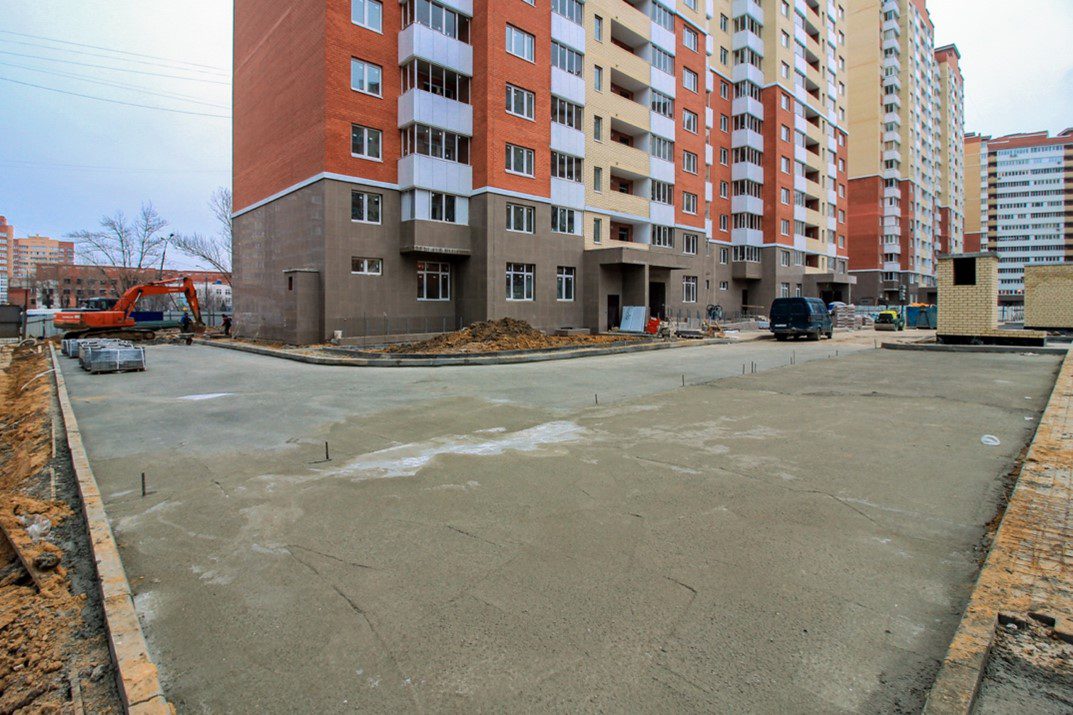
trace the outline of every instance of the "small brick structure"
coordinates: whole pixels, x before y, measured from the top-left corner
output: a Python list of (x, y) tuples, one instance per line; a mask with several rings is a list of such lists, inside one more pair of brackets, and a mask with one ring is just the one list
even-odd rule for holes
[(1073, 331), (1073, 264), (1061, 265), (1030, 265), (1024, 267), (1024, 324), (1026, 328), (1045, 330)]
[(999, 258), (995, 252), (976, 253), (941, 256), (938, 263), (937, 279), (938, 291), (938, 315), (937, 338), (941, 343), (951, 343), (1031, 345), (1043, 345), (1047, 334), (1037, 331), (1000, 329), (998, 323), (998, 276)]

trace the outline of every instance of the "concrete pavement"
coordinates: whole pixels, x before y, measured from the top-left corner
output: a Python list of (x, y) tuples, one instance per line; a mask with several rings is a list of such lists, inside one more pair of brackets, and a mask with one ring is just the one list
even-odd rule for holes
[[(877, 351), (860, 335), (856, 340), (790, 345), (756, 343), (519, 366), (389, 370), (317, 367), (201, 347), (151, 347), (148, 373), (89, 377), (68, 360), (63, 370), (169, 699), (183, 710), (290, 712), (507, 709), (776, 710), (872, 711), (919, 707), (960, 616), (976, 567), (976, 547), (998, 503), (1000, 480), (1029, 436), (1052, 385), (1058, 360), (1052, 356), (927, 354)], [(139, 472), (148, 471), (153, 494), (143, 500), (136, 491)], [(765, 372), (741, 378), (741, 364), (756, 361)], [(319, 463), (325, 438), (332, 444), (332, 462)], [(998, 448), (980, 444), (983, 433), (1000, 437)], [(795, 349), (799, 366), (784, 367)]]

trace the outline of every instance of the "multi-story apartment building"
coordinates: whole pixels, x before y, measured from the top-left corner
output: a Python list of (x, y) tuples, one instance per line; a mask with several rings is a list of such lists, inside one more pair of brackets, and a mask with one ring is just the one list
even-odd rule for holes
[(1073, 127), (1052, 137), (1046, 132), (1016, 134), (995, 138), (969, 133), (965, 138), (966, 244), (998, 253), (999, 258), (999, 299), (1007, 304), (1023, 302), (1025, 266), (1073, 263)]
[(844, 14), (840, 5), (809, 0), (496, 0), (297, 0), (282, 7), (262, 0), (237, 0), (235, 14), (234, 180), (236, 324), (248, 334), (308, 343), (339, 331), (357, 335), (371, 319), (394, 319), (397, 326), (443, 325), (510, 316), (544, 327), (581, 326), (603, 331), (616, 324), (623, 306), (640, 305), (660, 315), (701, 315), (710, 303), (732, 313), (746, 306), (765, 307), (777, 295), (810, 294), (846, 299), (851, 281), (847, 274)]
[(9, 273), (12, 260), (12, 252), (14, 244), (14, 227), (8, 223), (6, 217), (0, 215), (0, 305), (8, 302)]
[(903, 292), (909, 301), (934, 299), (936, 256), (942, 251), (944, 236), (948, 249), (955, 250), (961, 245), (959, 185), (954, 180), (962, 165), (960, 142), (954, 142), (962, 130), (961, 83), (955, 47), (934, 49), (934, 29), (924, 0), (859, 0), (851, 4), (849, 18), (849, 127), (852, 140), (849, 156), (850, 228), (850, 269), (859, 279), (857, 295), (861, 300), (894, 304)]
[(936, 157), (936, 225), (937, 250), (941, 254), (955, 254), (964, 252), (964, 216), (965, 212), (964, 169), (964, 84), (959, 65), (960, 53), (955, 45), (948, 45), (936, 49), (935, 54), (939, 72), (938, 94), (939, 98), (939, 111), (938, 115), (939, 135)]
[[(847, 272), (847, 208), (846, 53), (845, 10), (843, 2), (804, 0), (715, 0), (709, 26), (714, 46), (711, 64), (720, 87), (732, 86), (731, 116), (719, 115), (719, 130), (731, 126), (732, 209), (730, 238), (734, 284), (743, 304), (769, 305), (774, 297), (797, 295), (819, 296), (829, 300), (850, 300), (854, 280)], [(725, 216), (719, 215), (712, 237), (719, 242), (727, 241)]]
[(33, 235), (23, 238), (16, 238), (13, 242), (12, 258), (9, 275), (12, 285), (23, 286), (26, 281), (34, 277), (36, 269), (39, 265), (62, 263), (73, 263), (75, 255), (74, 242), (62, 241), (38, 235)]

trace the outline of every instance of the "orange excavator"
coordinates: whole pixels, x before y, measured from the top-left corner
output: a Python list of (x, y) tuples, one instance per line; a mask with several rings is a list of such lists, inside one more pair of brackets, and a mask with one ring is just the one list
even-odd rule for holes
[(181, 294), (185, 296), (193, 319), (192, 330), (196, 333), (203, 333), (205, 329), (193, 280), (187, 276), (170, 280), (153, 282), (135, 286), (126, 291), (110, 310), (85, 310), (57, 312), (53, 320), (55, 328), (64, 331), (64, 339), (95, 338), (114, 338), (134, 341), (141, 340), (153, 340), (156, 331), (148, 328), (139, 328), (131, 315), (140, 299), (146, 296)]

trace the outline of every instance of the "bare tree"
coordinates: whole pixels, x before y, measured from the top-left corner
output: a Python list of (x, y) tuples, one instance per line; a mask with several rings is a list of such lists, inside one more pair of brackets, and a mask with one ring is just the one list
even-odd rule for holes
[(102, 217), (99, 231), (83, 230), (67, 234), (67, 238), (76, 241), (79, 255), (89, 263), (99, 266), (104, 277), (115, 285), (119, 295), (144, 280), (146, 272), (160, 260), (168, 239), (162, 233), (169, 223), (160, 216), (151, 202), (144, 202), (134, 220), (128, 220), (123, 211), (119, 210), (112, 215)]
[(213, 270), (222, 274), (225, 281), (230, 285), (232, 269), (232, 191), (225, 187), (220, 187), (215, 190), (210, 198), (209, 207), (219, 225), (216, 235), (207, 236), (202, 234), (178, 235), (174, 237), (173, 243), (180, 251), (205, 264)]

